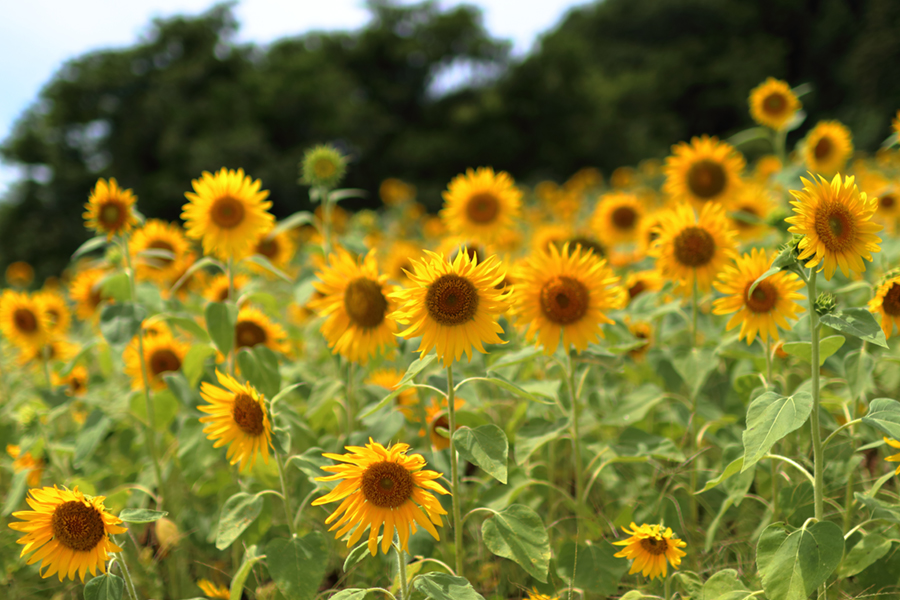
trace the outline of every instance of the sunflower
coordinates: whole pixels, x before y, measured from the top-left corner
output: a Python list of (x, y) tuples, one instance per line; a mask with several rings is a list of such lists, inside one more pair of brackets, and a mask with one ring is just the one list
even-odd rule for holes
[(41, 311), (45, 316), (47, 324), (48, 333), (52, 336), (65, 334), (68, 330), (71, 322), (71, 312), (65, 299), (59, 291), (47, 289), (45, 289), (35, 294), (34, 298)]
[[(372, 372), (366, 381), (367, 383), (380, 386), (388, 390), (393, 391), (397, 389), (405, 373), (395, 369), (381, 369)], [(412, 408), (419, 403), (418, 394), (416, 388), (408, 388), (399, 393), (395, 399), (395, 403), (407, 419), (411, 421), (416, 421)]]
[(300, 164), (301, 174), (300, 183), (312, 186), (321, 186), (327, 188), (333, 188), (340, 183), (346, 172), (346, 166), (349, 159), (331, 144), (316, 146), (307, 150), (304, 155)]
[(434, 471), (422, 469), (427, 465), (421, 455), (406, 456), (409, 444), (399, 443), (386, 448), (370, 438), (365, 447), (347, 446), (348, 454), (323, 453), (323, 456), (346, 464), (322, 467), (324, 471), (335, 474), (316, 478), (317, 481), (342, 481), (329, 493), (313, 501), (312, 505), (316, 506), (342, 500), (337, 509), (325, 520), (325, 524), (334, 523), (328, 531), (338, 530), (335, 535), (336, 540), (352, 531), (348, 541), (348, 547), (354, 545), (369, 528), (368, 549), (373, 556), (377, 553), (378, 535), (383, 523), (384, 529), (381, 545), (382, 552), (387, 554), (396, 530), (403, 550), (408, 551), (409, 534), (417, 532), (416, 522), (436, 539), (441, 540), (435, 526), (443, 526), (441, 515), (447, 514), (433, 493), (449, 494), (436, 480), (443, 475)]
[(387, 275), (379, 275), (374, 251), (370, 251), (363, 259), (359, 260), (340, 248), (336, 253), (329, 255), (329, 265), (315, 275), (321, 280), (313, 284), (323, 297), (311, 303), (311, 307), (321, 316), (326, 318), (320, 329), (333, 352), (351, 361), (366, 365), (369, 358), (395, 345), (396, 323), (390, 315), (395, 311), (395, 302), (389, 299), (394, 287), (387, 283)]
[(627, 325), (630, 333), (639, 340), (645, 341), (644, 345), (633, 349), (627, 353), (634, 361), (642, 361), (648, 351), (652, 345), (653, 329), (650, 323), (642, 321), (636, 322), (628, 322)]
[(520, 213), (521, 192), (517, 189), (511, 176), (505, 172), (494, 173), (493, 168), (485, 167), (476, 170), (468, 169), (465, 174), (456, 176), (450, 183), (443, 195), (445, 206), (441, 212), (441, 216), (452, 234), (463, 235), (491, 241), (500, 234), (512, 228)]
[(228, 600), (230, 597), (230, 592), (228, 587), (218, 585), (206, 579), (201, 579), (197, 581), (198, 587), (202, 590), (206, 597), (213, 600)]
[(879, 252), (881, 239), (875, 234), (883, 228), (870, 220), (877, 209), (877, 202), (858, 190), (853, 177), (849, 176), (842, 180), (840, 175), (835, 175), (830, 184), (824, 177), (811, 175), (812, 181), (801, 177), (804, 187), (802, 191), (791, 190), (795, 215), (784, 220), (793, 225), (787, 231), (804, 236), (798, 244), (800, 260), (810, 259), (805, 266), (811, 268), (821, 264), (820, 270), (824, 269), (826, 279), (830, 280), (838, 266), (846, 277), (851, 271), (864, 272), (865, 268), (862, 258), (872, 261), (871, 252)]
[(87, 571), (95, 576), (98, 568), (102, 573), (106, 573), (106, 563), (110, 553), (123, 551), (108, 536), (128, 531), (119, 525), (123, 521), (108, 512), (103, 503), (105, 496), (90, 497), (83, 494), (77, 489), (59, 489), (54, 486), (30, 490), (26, 500), (33, 510), (13, 512), (13, 516), (23, 521), (8, 524), (11, 529), (27, 533), (16, 542), (24, 545), (20, 556), (35, 552), (26, 562), (30, 564), (41, 561), (40, 569), (48, 568), (40, 574), (44, 579), (57, 573), (60, 581), (67, 576), (73, 580), (77, 571), (82, 582)]
[(803, 299), (803, 295), (796, 293), (804, 284), (794, 272), (782, 271), (770, 276), (758, 284), (752, 294), (748, 293), (753, 282), (768, 270), (777, 253), (768, 258), (764, 250), (753, 248), (750, 253), (735, 259), (735, 264), (726, 266), (713, 286), (726, 296), (713, 302), (713, 314), (720, 315), (735, 313), (725, 327), (729, 330), (741, 324), (739, 339), (745, 339), (748, 345), (752, 344), (758, 333), (763, 343), (767, 344), (770, 336), (774, 341), (779, 339), (776, 325), (786, 329), (791, 329), (787, 319), (796, 319), (801, 306), (793, 300)]
[(806, 164), (812, 172), (830, 176), (842, 170), (853, 151), (853, 146), (850, 132), (844, 125), (837, 121), (820, 121), (807, 135), (802, 145), (802, 154)]
[[(179, 371), (181, 367), (189, 349), (188, 345), (169, 335), (162, 335), (150, 336), (145, 334), (143, 340), (144, 360), (147, 368), (150, 388), (158, 391), (167, 387), (163, 377), (166, 373)], [(141, 389), (143, 385), (138, 340), (136, 336), (126, 348), (124, 353), (125, 373), (132, 379), (132, 389)]]
[(885, 226), (887, 232), (893, 233), (896, 229), (900, 215), (900, 191), (893, 183), (880, 173), (867, 173), (863, 171), (857, 176), (857, 183), (860, 191), (865, 191), (868, 197), (877, 198), (877, 209), (873, 219)]
[(14, 291), (7, 289), (0, 296), (0, 331), (8, 340), (19, 348), (40, 347), (47, 341), (50, 327), (45, 313), (36, 299), (27, 293)]
[(886, 338), (891, 336), (895, 324), (900, 332), (900, 277), (893, 277), (883, 282), (878, 288), (874, 296), (868, 303), (869, 312), (881, 314), (881, 326)]
[(673, 569), (677, 569), (681, 562), (681, 558), (687, 553), (679, 549), (687, 546), (686, 542), (673, 536), (673, 531), (667, 527), (663, 532), (661, 524), (653, 525), (643, 524), (639, 527), (632, 521), (630, 529), (622, 527), (624, 532), (632, 536), (625, 540), (612, 543), (615, 545), (626, 546), (623, 550), (613, 555), (620, 558), (635, 559), (628, 574), (640, 572), (645, 576), (649, 576), (652, 580), (659, 576), (665, 577), (667, 573), (667, 561), (672, 564)]
[(525, 328), (526, 338), (530, 341), (537, 338), (537, 345), (543, 345), (546, 354), (555, 353), (562, 333), (564, 348), (573, 346), (579, 351), (586, 349), (589, 343), (603, 336), (602, 323), (613, 323), (603, 312), (618, 306), (618, 279), (603, 260), (579, 247), (572, 250), (567, 243), (561, 251), (552, 245), (547, 252), (536, 253), (524, 261), (516, 275), (517, 283), (512, 296), (513, 312)]
[(22, 453), (20, 446), (16, 445), (6, 445), (7, 454), (13, 459), (13, 469), (15, 473), (23, 472), (27, 472), (27, 478), (26, 482), (29, 488), (39, 487), (44, 468), (44, 459), (36, 458), (28, 451)]
[(666, 211), (662, 210), (658, 210), (645, 216), (641, 221), (637, 235), (638, 253), (642, 256), (647, 255), (658, 237), (662, 216)]
[[(289, 268), (296, 252), (297, 246), (293, 239), (290, 231), (283, 231), (272, 236), (271, 232), (261, 237), (254, 245), (252, 254), (263, 256), (277, 269), (285, 271)], [(261, 274), (267, 278), (275, 277), (270, 271), (256, 264), (251, 263), (249, 267), (252, 271)]]
[(658, 238), (648, 253), (657, 259), (656, 268), (664, 276), (676, 282), (680, 293), (690, 294), (695, 280), (700, 291), (708, 291), (714, 278), (735, 254), (735, 232), (729, 228), (723, 207), (715, 202), (704, 206), (698, 218), (693, 209), (688, 204), (682, 204), (661, 215), (661, 222), (657, 230)]
[(624, 287), (628, 294), (629, 301), (641, 294), (647, 291), (657, 291), (661, 290), (664, 284), (664, 280), (658, 271), (652, 270), (644, 270), (646, 271), (631, 272), (626, 276)]
[[(211, 279), (206, 285), (203, 291), (203, 297), (212, 302), (219, 302), (221, 303), (229, 301), (230, 287), (229, 279), (227, 274), (221, 273)], [(233, 278), (233, 285), (236, 298), (240, 296), (242, 290), (246, 287), (249, 282), (249, 277), (243, 274), (236, 274)]]
[(13, 287), (24, 288), (30, 285), (34, 278), (34, 269), (29, 263), (22, 261), (17, 261), (9, 264), (5, 271), (5, 277), (7, 284)]
[(753, 172), (753, 178), (762, 183), (767, 183), (784, 168), (781, 159), (774, 155), (765, 155), (756, 162)]
[(416, 187), (401, 180), (396, 178), (388, 178), (383, 181), (379, 187), (379, 197), (386, 206), (398, 206), (414, 200), (416, 196)]
[(801, 107), (799, 100), (786, 82), (770, 77), (751, 91), (749, 99), (751, 116), (758, 123), (777, 131), (783, 130), (794, 118)]
[(539, 593), (537, 589), (534, 586), (531, 591), (526, 591), (528, 600), (559, 600), (559, 596), (554, 596), (552, 597), (548, 595)]
[(426, 257), (413, 263), (413, 271), (410, 276), (412, 287), (392, 293), (392, 298), (399, 306), (391, 317), (410, 326), (398, 335), (407, 339), (422, 336), (418, 351), (422, 357), (433, 348), (446, 367), (465, 353), (471, 361), (472, 347), (485, 354), (483, 343), (505, 344), (497, 334), (504, 331), (496, 320), (508, 307), (509, 290), (495, 289), (505, 279), (505, 272), (495, 255), (479, 262), (480, 257), (471, 258), (465, 248), (451, 261), (445, 260), (443, 255), (425, 251)]
[(593, 228), (598, 234), (600, 238), (611, 244), (627, 243), (635, 240), (644, 212), (644, 208), (635, 194), (621, 192), (613, 192), (602, 196), (593, 214), (591, 223)]
[(180, 263), (189, 250), (189, 244), (181, 230), (177, 225), (154, 219), (149, 219), (142, 228), (135, 232), (129, 244), (129, 251), (137, 258), (136, 275), (138, 279), (153, 281), (159, 283), (167, 283), (183, 269)]
[(62, 337), (57, 337), (49, 340), (41, 346), (31, 346), (23, 347), (18, 361), (20, 365), (24, 366), (30, 364), (41, 364), (45, 361), (49, 363), (56, 362), (67, 362), (75, 356), (76, 356), (79, 350), (79, 346)]
[(769, 227), (766, 220), (771, 212), (774, 204), (770, 189), (754, 182), (746, 185), (737, 193), (728, 207), (731, 227), (737, 232), (738, 237), (744, 240), (752, 240), (758, 238), (766, 232)]
[(79, 365), (72, 368), (68, 374), (62, 375), (52, 372), (51, 379), (54, 386), (65, 387), (65, 394), (74, 397), (83, 396), (87, 392), (88, 376), (88, 370), (83, 366)]
[[(882, 438), (887, 444), (896, 449), (900, 449), (900, 441), (895, 440), (885, 437)], [(900, 462), (900, 453), (893, 455), (886, 458), (887, 462)], [(900, 474), (900, 466), (898, 466), (894, 474)]]
[(385, 254), (385, 258), (381, 258), (382, 268), (387, 275), (389, 281), (393, 281), (399, 283), (406, 283), (409, 281), (407, 272), (412, 271), (412, 260), (421, 257), (421, 246), (407, 241), (400, 240), (393, 243)]
[(192, 181), (194, 192), (186, 192), (185, 196), (190, 201), (183, 206), (182, 218), (186, 221), (187, 237), (202, 240), (204, 254), (214, 254), (222, 260), (243, 258), (251, 253), (254, 245), (260, 236), (272, 228), (275, 218), (268, 211), (272, 203), (266, 200), (270, 192), (260, 189), (260, 180), (253, 181), (249, 176), (245, 176), (243, 169), (229, 170), (223, 167), (214, 175), (204, 170), (201, 178)]
[(133, 211), (133, 205), (137, 201), (131, 189), (121, 189), (113, 177), (107, 181), (101, 178), (97, 182), (90, 195), (88, 203), (84, 205), (87, 212), (83, 213), (83, 217), (86, 221), (86, 227), (93, 229), (99, 234), (106, 234), (107, 239), (111, 239), (114, 235), (128, 233), (138, 221)]
[(240, 309), (235, 328), (235, 349), (251, 348), (261, 344), (277, 352), (286, 353), (290, 350), (286, 341), (288, 336), (280, 324), (271, 321), (262, 311), (253, 307), (245, 306)]
[(79, 273), (74, 277), (69, 286), (69, 296), (75, 303), (75, 309), (77, 317), (82, 320), (89, 320), (96, 314), (100, 304), (107, 299), (103, 294), (102, 283), (107, 274), (107, 270), (100, 268), (89, 268)]
[[(448, 402), (446, 398), (442, 398), (440, 404), (435, 398), (431, 398), (431, 404), (425, 407), (426, 419), (431, 443), (433, 449), (439, 451), (448, 449), (450, 445), (450, 441), (446, 434), (439, 433), (438, 428), (449, 430)], [(454, 400), (454, 409), (458, 410), (466, 404), (465, 400), (456, 396)], [(425, 436), (425, 431), (423, 428), (419, 433), (420, 437)], [(461, 425), (457, 425), (457, 430)]]
[(271, 441), (271, 427), (264, 398), (251, 384), (239, 384), (232, 376), (215, 371), (221, 388), (204, 381), (201, 385), (201, 397), (210, 404), (198, 406), (198, 410), (209, 414), (199, 419), (201, 423), (209, 423), (202, 431), (207, 434), (207, 439), (215, 440), (214, 449), (230, 443), (226, 456), (232, 465), (239, 463), (239, 470), (243, 471), (245, 467), (253, 468), (258, 454), (262, 454), (264, 463), (268, 464)]
[(717, 138), (704, 135), (700, 138), (694, 137), (689, 144), (682, 142), (672, 147), (673, 155), (667, 157), (664, 169), (666, 179), (662, 190), (677, 202), (690, 201), (697, 209), (711, 202), (727, 202), (741, 185), (741, 175), (745, 165), (744, 157), (732, 146), (726, 142), (720, 142)]

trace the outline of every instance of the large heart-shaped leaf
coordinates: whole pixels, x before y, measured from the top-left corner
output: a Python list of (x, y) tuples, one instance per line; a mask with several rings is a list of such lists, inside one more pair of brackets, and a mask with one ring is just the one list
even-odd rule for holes
[(843, 534), (839, 526), (828, 521), (821, 521), (790, 533), (783, 523), (772, 524), (763, 531), (757, 546), (757, 562), (763, 588), (768, 598), (783, 600), (806, 600), (833, 572), (841, 561), (844, 544)]
[(474, 428), (461, 427), (454, 433), (453, 438), (457, 450), (462, 457), (478, 466), (503, 484), (507, 484), (508, 441), (506, 435), (502, 429), (492, 423)]
[(813, 404), (812, 396), (806, 392), (800, 392), (788, 397), (783, 397), (773, 392), (766, 392), (753, 401), (748, 409), (747, 430), (743, 432), (744, 459), (741, 469), (742, 473), (754, 466), (772, 447), (775, 443), (804, 424), (810, 415)]
[(518, 504), (514, 504), (483, 522), (482, 529), (483, 540), (488, 549), (494, 554), (514, 561), (539, 581), (546, 582), (551, 554), (548, 535), (541, 519), (531, 508)]
[(291, 600), (312, 600), (316, 597), (320, 584), (324, 578), (327, 565), (324, 536), (317, 531), (300, 538), (284, 539), (274, 539), (267, 544), (266, 551), (268, 569), (278, 588), (285, 597)]

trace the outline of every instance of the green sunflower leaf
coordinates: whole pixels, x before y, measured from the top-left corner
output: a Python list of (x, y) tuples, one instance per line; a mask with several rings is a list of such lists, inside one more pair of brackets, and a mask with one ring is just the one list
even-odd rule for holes
[(478, 466), (503, 484), (507, 484), (508, 442), (505, 432), (497, 426), (492, 424), (487, 424), (473, 429), (466, 427), (461, 427), (452, 435), (460, 456)]
[(804, 424), (810, 415), (813, 405), (812, 396), (806, 392), (799, 392), (786, 398), (773, 392), (766, 392), (754, 400), (748, 408), (747, 421), (747, 428), (743, 433), (744, 454), (741, 474), (753, 467), (772, 447), (775, 443)]
[(540, 516), (533, 510), (525, 505), (514, 504), (485, 520), (482, 525), (482, 533), (485, 546), (494, 554), (514, 561), (532, 576), (546, 584), (551, 554), (548, 535)]
[(169, 514), (168, 512), (148, 509), (142, 509), (126, 508), (121, 511), (118, 516), (123, 521), (129, 523), (139, 524), (155, 522)]
[(92, 578), (84, 587), (84, 600), (120, 600), (123, 596), (125, 588), (124, 580), (116, 575), (109, 573), (105, 573)]
[(230, 352), (234, 345), (235, 339), (235, 328), (237, 320), (238, 310), (237, 306), (230, 303), (211, 302), (206, 306), (205, 313), (205, 317), (208, 331), (210, 336), (218, 349), (222, 354), (226, 355)]
[(266, 545), (266, 552), (268, 569), (277, 587), (285, 597), (294, 600), (312, 600), (316, 597), (320, 585), (325, 576), (328, 560), (323, 560), (327, 555), (324, 536), (318, 532), (313, 532), (301, 538), (295, 537), (289, 540), (280, 538), (273, 539)]
[(844, 545), (843, 535), (840, 526), (826, 521), (821, 521), (791, 533), (782, 522), (767, 526), (761, 535), (757, 547), (757, 564), (767, 598), (783, 600), (806, 600), (834, 571), (841, 561)]
[(432, 600), (485, 600), (482, 596), (473, 588), (465, 578), (457, 577), (443, 573), (430, 572), (416, 577), (413, 584), (414, 589)]
[(864, 308), (848, 308), (836, 313), (823, 315), (820, 319), (821, 323), (843, 333), (853, 336), (881, 347), (888, 348), (884, 333), (871, 312)]
[(216, 549), (225, 550), (250, 526), (261, 513), (264, 502), (263, 498), (255, 494), (250, 494), (243, 492), (239, 492), (228, 499), (223, 506), (216, 537)]

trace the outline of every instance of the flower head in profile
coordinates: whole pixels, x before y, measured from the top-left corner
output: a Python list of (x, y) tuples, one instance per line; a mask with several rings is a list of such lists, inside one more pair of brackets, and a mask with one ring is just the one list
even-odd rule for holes
[(198, 406), (198, 410), (208, 414), (198, 420), (207, 424), (203, 431), (209, 440), (215, 440), (214, 449), (229, 444), (226, 456), (232, 465), (239, 463), (239, 470), (253, 467), (258, 455), (262, 454), (264, 462), (268, 463), (271, 440), (271, 427), (264, 398), (252, 385), (240, 383), (232, 377), (217, 370), (216, 375), (221, 387), (205, 382), (201, 383), (201, 397), (210, 404)]
[(799, 100), (786, 82), (770, 77), (767, 80), (752, 90), (749, 99), (751, 116), (758, 123), (777, 131), (784, 129), (794, 118), (801, 107)]
[(629, 574), (640, 572), (646, 577), (653, 579), (660, 576), (665, 577), (667, 573), (667, 564), (671, 563), (673, 569), (677, 569), (686, 553), (680, 549), (686, 547), (686, 542), (674, 536), (672, 529), (667, 527), (664, 531), (661, 524), (652, 525), (642, 524), (639, 528), (633, 521), (628, 529), (623, 527), (623, 531), (631, 536), (627, 539), (612, 544), (626, 547), (613, 556), (621, 558), (634, 559)]
[(704, 135), (700, 138), (694, 137), (689, 144), (683, 142), (673, 147), (673, 154), (666, 159), (664, 170), (666, 178), (662, 190), (678, 203), (686, 201), (699, 208), (711, 202), (727, 202), (741, 185), (741, 177), (745, 164), (744, 158), (732, 145)]
[[(884, 442), (893, 448), (900, 449), (900, 441), (899, 441), (886, 437), (883, 437)], [(900, 462), (900, 453), (893, 455), (886, 458), (887, 462)], [(900, 466), (898, 466), (894, 474), (900, 474)]]
[(79, 272), (69, 284), (69, 296), (75, 303), (76, 316), (82, 320), (89, 320), (98, 314), (98, 310), (102, 302), (110, 300), (103, 291), (103, 282), (109, 273), (103, 268), (89, 268)]
[(131, 189), (121, 189), (114, 178), (107, 180), (101, 178), (97, 182), (89, 197), (88, 203), (84, 205), (86, 212), (82, 214), (86, 222), (86, 227), (94, 230), (99, 234), (105, 234), (109, 240), (115, 235), (126, 233), (132, 229), (137, 222), (133, 209), (136, 199)]
[(878, 203), (859, 190), (852, 175), (844, 178), (836, 174), (830, 183), (821, 175), (811, 175), (812, 180), (800, 177), (805, 187), (801, 190), (791, 190), (795, 215), (784, 220), (791, 224), (788, 231), (803, 236), (798, 246), (800, 253), (798, 259), (806, 262), (806, 268), (819, 267), (819, 271), (824, 270), (825, 278), (830, 280), (838, 266), (846, 277), (852, 271), (861, 273), (865, 271), (864, 259), (872, 261), (871, 252), (879, 252), (881, 239), (875, 234), (883, 228), (871, 220)]
[(408, 551), (409, 536), (417, 531), (417, 523), (437, 540), (441, 539), (434, 525), (443, 526), (441, 515), (447, 514), (434, 494), (449, 494), (436, 480), (442, 475), (432, 470), (423, 470), (427, 463), (421, 455), (406, 455), (409, 445), (400, 443), (386, 448), (371, 439), (365, 447), (347, 446), (348, 454), (324, 453), (324, 457), (345, 463), (321, 468), (334, 475), (318, 477), (316, 481), (341, 481), (332, 491), (312, 502), (316, 506), (338, 501), (342, 502), (326, 520), (326, 524), (334, 523), (328, 531), (336, 531), (336, 540), (349, 533), (348, 547), (353, 546), (369, 528), (368, 549), (373, 556), (377, 553), (379, 532), (384, 525), (381, 547), (383, 553), (388, 553), (396, 529), (402, 550)]
[(468, 169), (465, 174), (458, 175), (450, 183), (443, 195), (445, 203), (441, 216), (451, 234), (459, 235), (491, 242), (510, 230), (514, 225), (520, 211), (521, 192), (516, 187), (512, 177), (506, 172), (496, 172), (490, 167), (481, 167), (475, 170)]
[(186, 233), (189, 238), (202, 240), (204, 254), (213, 255), (224, 260), (232, 259), (239, 260), (249, 255), (260, 236), (272, 229), (275, 217), (267, 211), (273, 203), (266, 200), (270, 192), (260, 189), (262, 182), (245, 175), (243, 169), (229, 170), (223, 167), (215, 174), (204, 171), (201, 177), (192, 181), (193, 192), (186, 192), (185, 197), (190, 201), (183, 206), (182, 217), (185, 221)]
[(801, 151), (805, 162), (811, 172), (829, 176), (833, 175), (842, 170), (853, 151), (853, 145), (849, 129), (838, 121), (820, 121), (807, 135), (802, 145)]
[(900, 276), (895, 276), (884, 281), (877, 289), (874, 297), (869, 301), (868, 306), (869, 312), (881, 314), (881, 326), (886, 338), (890, 338), (895, 325), (900, 332)]
[(76, 572), (83, 583), (86, 572), (96, 575), (98, 569), (105, 574), (109, 554), (123, 550), (112, 542), (108, 536), (125, 532), (126, 528), (119, 526), (122, 520), (106, 511), (103, 496), (89, 497), (77, 490), (59, 489), (54, 486), (30, 490), (26, 499), (32, 510), (14, 512), (13, 516), (23, 521), (10, 523), (9, 527), (17, 531), (27, 533), (16, 542), (23, 545), (21, 556), (34, 552), (28, 560), (28, 565), (40, 561), (41, 577), (46, 578), (56, 574), (61, 582), (67, 576), (74, 581)]

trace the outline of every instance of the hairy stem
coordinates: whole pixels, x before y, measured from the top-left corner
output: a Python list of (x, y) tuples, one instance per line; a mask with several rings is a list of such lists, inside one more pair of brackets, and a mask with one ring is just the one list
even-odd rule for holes
[(459, 487), (458, 459), (453, 438), (453, 434), (456, 429), (455, 398), (452, 365), (447, 365), (447, 371), (448, 397), (447, 395), (448, 407), (449, 431), (450, 435), (449, 442), (449, 448), (451, 467), (451, 484), (455, 554), (456, 575), (462, 578), (463, 568), (462, 524), (461, 511), (461, 501)]

